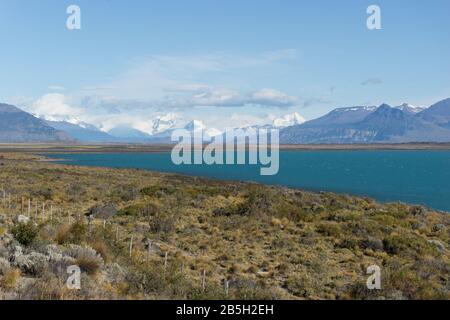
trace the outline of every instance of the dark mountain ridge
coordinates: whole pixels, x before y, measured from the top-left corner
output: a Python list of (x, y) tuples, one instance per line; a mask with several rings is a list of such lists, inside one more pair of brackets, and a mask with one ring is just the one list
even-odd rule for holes
[(0, 142), (14, 143), (35, 142), (70, 142), (74, 140), (66, 133), (58, 130), (48, 125), (43, 121), (24, 111), (14, 106), (6, 104), (0, 104)]

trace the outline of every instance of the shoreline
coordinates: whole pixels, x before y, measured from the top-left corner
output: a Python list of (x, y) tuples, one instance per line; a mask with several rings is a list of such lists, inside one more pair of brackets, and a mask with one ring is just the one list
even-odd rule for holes
[[(102, 144), (82, 145), (44, 144), (8, 144), (0, 143), (0, 153), (13, 153), (17, 152), (34, 154), (39, 153), (155, 153), (170, 152), (174, 145), (166, 144), (154, 144), (142, 145), (130, 144), (116, 145)], [(347, 151), (370, 150), (388, 150), (411, 151), (444, 150), (450, 150), (450, 143), (413, 143), (409, 144), (341, 144), (293, 145), (280, 145), (280, 151)]]

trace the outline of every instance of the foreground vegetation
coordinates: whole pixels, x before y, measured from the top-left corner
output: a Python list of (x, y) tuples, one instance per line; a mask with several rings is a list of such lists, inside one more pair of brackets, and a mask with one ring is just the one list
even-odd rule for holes
[[(450, 299), (449, 215), (421, 207), (402, 204), (380, 204), (371, 199), (325, 193), (314, 193), (285, 188), (235, 182), (226, 182), (136, 170), (124, 170), (65, 166), (40, 161), (40, 157), (16, 153), (0, 154), (0, 289), (0, 299)], [(368, 290), (366, 269), (371, 265), (381, 266), (382, 290)], [(81, 290), (70, 290), (66, 285), (69, 265), (77, 265), (82, 269)], [(17, 222), (19, 214), (27, 218), (29, 222)]]

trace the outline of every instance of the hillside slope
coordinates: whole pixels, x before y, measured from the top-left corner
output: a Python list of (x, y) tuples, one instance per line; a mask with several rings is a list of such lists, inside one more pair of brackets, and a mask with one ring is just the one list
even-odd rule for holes
[[(291, 189), (246, 183), (227, 182), (132, 170), (107, 169), (65, 166), (32, 161), (27, 155), (5, 154), (1, 161), (0, 181), (9, 181), (3, 187), (11, 197), (11, 209), (0, 208), (0, 298), (61, 299), (108, 299), (123, 298), (146, 299), (363, 299), (449, 299), (450, 254), (448, 246), (450, 239), (450, 215), (415, 206), (400, 204), (381, 204), (369, 199), (329, 193), (314, 193)], [(65, 266), (76, 263), (83, 269), (82, 290), (73, 292), (65, 287), (66, 277)], [(367, 267), (375, 264), (381, 267), (382, 291), (366, 289)], [(27, 200), (32, 197), (31, 220), (38, 223), (38, 228), (19, 227), (13, 220), (22, 211), (27, 215)], [(89, 211), (95, 218), (89, 226), (85, 216)], [(224, 281), (229, 281), (229, 295), (225, 296)], [(21, 197), (25, 197), (25, 209), (21, 204)], [(207, 285), (202, 289), (203, 273)], [(42, 212), (42, 202), (47, 210)]]
[(49, 142), (69, 142), (74, 140), (69, 135), (61, 131), (56, 130), (48, 125), (43, 121), (13, 106), (5, 104), (0, 104), (0, 142)]

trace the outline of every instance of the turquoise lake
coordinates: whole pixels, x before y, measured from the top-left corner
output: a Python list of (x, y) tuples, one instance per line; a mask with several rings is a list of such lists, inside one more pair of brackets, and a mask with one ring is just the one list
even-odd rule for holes
[(46, 154), (49, 158), (61, 159), (58, 163), (87, 166), (122, 168), (135, 168), (217, 178), (215, 179), (253, 181), (268, 184), (281, 185), (315, 191), (327, 191), (357, 195), (368, 196), (384, 202), (395, 202), (399, 201), (414, 204), (422, 204), (435, 209), (450, 212), (450, 151), (377, 151), (280, 151), (280, 168), (278, 174), (274, 176), (260, 176), (260, 165), (174, 165), (171, 160), (170, 153), (128, 153), (80, 154)]

